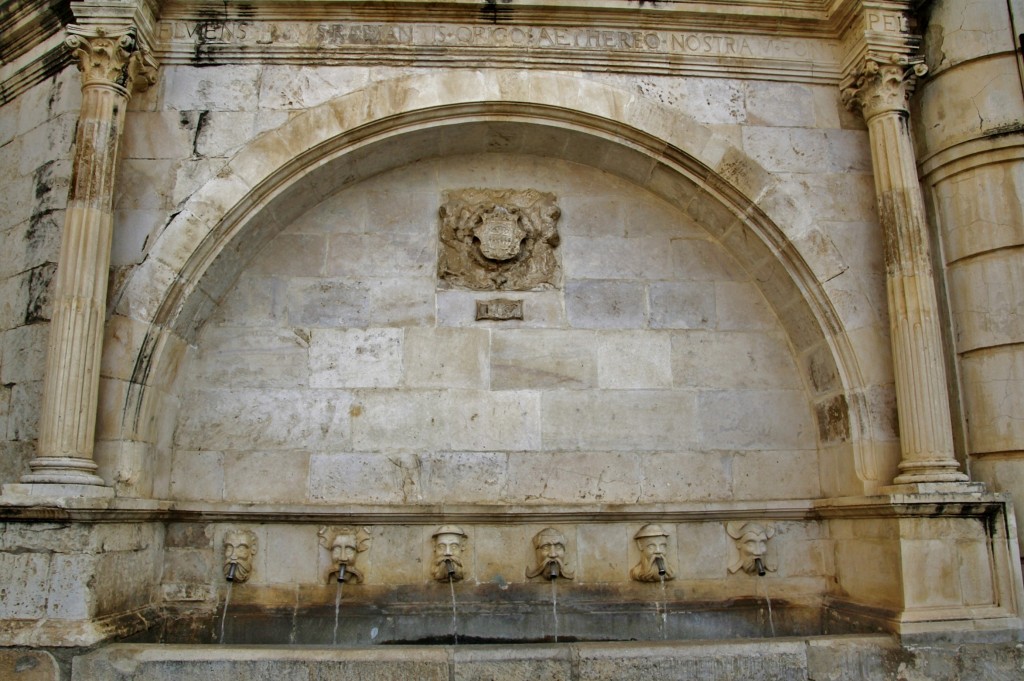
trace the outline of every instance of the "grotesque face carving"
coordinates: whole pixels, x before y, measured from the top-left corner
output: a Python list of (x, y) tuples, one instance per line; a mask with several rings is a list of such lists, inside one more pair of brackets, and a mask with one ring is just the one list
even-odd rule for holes
[(750, 574), (762, 574), (766, 571), (775, 571), (776, 565), (770, 564), (766, 556), (768, 552), (768, 541), (775, 535), (775, 529), (773, 525), (764, 525), (753, 523), (729, 522), (727, 526), (727, 532), (735, 540), (732, 559), (729, 566), (729, 572), (734, 573), (741, 569)]
[(237, 582), (246, 582), (252, 573), (252, 560), (257, 551), (257, 539), (255, 534), (248, 530), (230, 530), (225, 534), (223, 542), (224, 552), (224, 560), (223, 569), (226, 580)]
[(641, 528), (634, 537), (642, 558), (639, 563), (631, 569), (630, 574), (631, 578), (637, 581), (650, 582), (668, 581), (674, 578), (674, 573), (667, 561), (668, 542), (669, 536), (659, 525), (649, 524)]
[(354, 534), (338, 534), (333, 540), (331, 544), (331, 557), (333, 564), (337, 565), (353, 563), (357, 554), (357, 544)]
[(369, 548), (370, 536), (367, 528), (355, 528), (346, 526), (336, 528), (322, 527), (318, 532), (319, 544), (327, 550), (330, 556), (330, 568), (327, 575), (327, 582), (337, 581), (340, 574), (340, 581), (348, 583), (361, 583), (363, 579), (363, 574), (356, 564), (359, 555)]
[(465, 547), (467, 536), (460, 527), (452, 525), (441, 526), (432, 536), (433, 542), (433, 558), (432, 575), (435, 580), (444, 581), (457, 581), (464, 578), (464, 571), (462, 557)]
[(533, 544), (536, 561), (535, 567), (526, 571), (527, 577), (531, 578), (543, 575), (546, 579), (554, 579), (558, 577), (573, 579), (574, 573), (568, 566), (565, 558), (566, 550), (566, 540), (563, 534), (555, 529), (549, 527), (538, 533), (533, 539)]

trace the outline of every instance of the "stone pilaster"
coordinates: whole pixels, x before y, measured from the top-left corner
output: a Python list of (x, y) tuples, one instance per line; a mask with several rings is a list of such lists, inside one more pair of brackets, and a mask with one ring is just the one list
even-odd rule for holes
[(916, 79), (928, 70), (922, 62), (896, 53), (887, 59), (869, 53), (857, 70), (846, 77), (842, 85), (843, 101), (850, 109), (860, 109), (868, 125), (877, 198), (882, 229), (901, 448), (900, 474), (894, 480), (895, 485), (967, 482), (955, 458), (937, 301), (923, 200), (916, 169), (916, 162), (908, 125), (907, 99)]
[(90, 496), (113, 494), (96, 474), (93, 453), (106, 296), (112, 237), (112, 205), (117, 155), (128, 102), (133, 87), (149, 85), (154, 75), (152, 64), (147, 62), (134, 27), (69, 26), (66, 43), (75, 55), (82, 75), (82, 106), (77, 129), (73, 170), (54, 291), (53, 314), (48, 346), (37, 458), (30, 461), (31, 472), (24, 476), (16, 492)]

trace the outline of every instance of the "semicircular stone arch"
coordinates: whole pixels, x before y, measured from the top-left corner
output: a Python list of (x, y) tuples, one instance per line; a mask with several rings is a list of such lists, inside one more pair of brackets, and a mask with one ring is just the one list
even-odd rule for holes
[[(841, 320), (819, 282), (827, 265), (801, 250), (814, 221), (757, 162), (695, 122), (643, 97), (593, 82), (559, 76), (482, 72), (420, 76), (381, 82), (297, 114), (282, 127), (262, 135), (233, 157), (214, 179), (197, 191), (162, 233), (121, 290), (108, 338), (118, 338), (115, 350), (106, 352), (105, 375), (121, 379), (122, 420), (118, 431), (101, 433), (101, 439), (138, 449), (134, 461), (150, 459), (169, 426), (161, 421), (163, 395), (172, 393), (181, 354), (257, 252), (308, 207), (356, 183), (414, 161), (478, 153), (533, 155), (588, 166), (613, 175), (661, 198), (708, 232), (749, 274), (777, 316), (787, 336), (817, 424), (822, 494), (859, 494), (883, 484), (893, 462), (876, 445), (866, 398), (873, 386), (866, 385)], [(118, 480), (132, 475), (107, 469), (107, 474)]]

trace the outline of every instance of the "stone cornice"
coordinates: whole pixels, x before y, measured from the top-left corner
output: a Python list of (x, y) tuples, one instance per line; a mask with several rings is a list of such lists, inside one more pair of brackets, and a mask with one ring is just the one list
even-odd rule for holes
[(214, 502), (182, 502), (120, 498), (60, 498), (49, 500), (34, 497), (0, 496), (0, 522), (201, 522), (278, 522), (320, 524), (358, 524), (373, 525), (459, 523), (501, 523), (704, 522), (751, 519), (802, 521), (859, 518), (943, 517), (950, 514), (984, 518), (1001, 512), (1007, 502), (1004, 494), (978, 493), (900, 494), (809, 500), (695, 502), (672, 504), (596, 505), (515, 505), (505, 506), (473, 504), (388, 506), (218, 503)]
[(0, 5), (0, 66), (13, 62), (62, 29), (72, 18), (69, 0), (9, 0)]
[(146, 53), (152, 52), (153, 35), (159, 9), (158, 0), (81, 0), (71, 4), (76, 22), (79, 26), (102, 31), (109, 35), (125, 34), (131, 29), (134, 33), (134, 39), (140, 50)]

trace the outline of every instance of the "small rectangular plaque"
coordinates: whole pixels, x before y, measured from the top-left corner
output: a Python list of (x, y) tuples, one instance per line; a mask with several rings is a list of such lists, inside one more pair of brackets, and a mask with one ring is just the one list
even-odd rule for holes
[(480, 300), (476, 301), (476, 320), (494, 320), (498, 321), (511, 320), (523, 320), (523, 307), (522, 300), (503, 299), (493, 299), (491, 300)]

